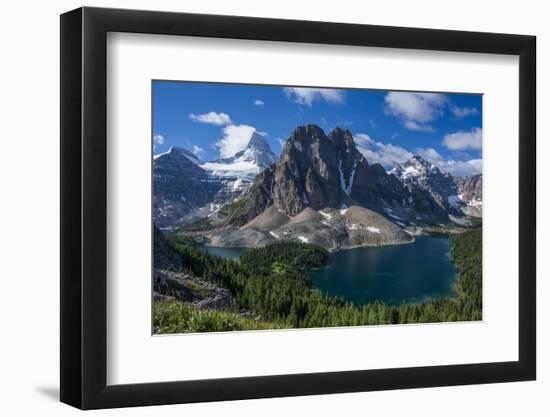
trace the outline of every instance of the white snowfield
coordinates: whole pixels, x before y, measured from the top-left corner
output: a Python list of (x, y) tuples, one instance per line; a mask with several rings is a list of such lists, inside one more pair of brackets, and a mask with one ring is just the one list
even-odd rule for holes
[(308, 243), (309, 241), (309, 239), (303, 236), (298, 236), (298, 239), (303, 243)]
[(419, 171), (415, 168), (411, 166), (407, 166), (409, 167), (406, 167), (402, 175), (402, 178), (406, 178), (419, 176), (420, 175)]
[(235, 177), (240, 178), (253, 177), (259, 173), (260, 169), (255, 163), (247, 161), (238, 160), (232, 163), (207, 162), (199, 166), (205, 170), (208, 171), (213, 175), (223, 177)]

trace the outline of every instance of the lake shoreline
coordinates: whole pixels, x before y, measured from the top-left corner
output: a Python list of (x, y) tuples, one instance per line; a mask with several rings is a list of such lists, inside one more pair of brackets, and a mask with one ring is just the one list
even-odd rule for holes
[[(452, 248), (448, 236), (418, 235), (413, 241), (394, 245), (364, 245), (340, 249), (336, 251), (330, 251), (330, 263), (325, 266), (308, 271), (313, 287), (331, 296), (339, 297), (358, 305), (381, 301), (389, 305), (398, 305), (402, 303), (415, 304), (442, 298), (452, 300), (457, 298), (456, 285), (460, 270), (451, 255)], [(208, 253), (237, 261), (241, 253), (251, 248), (220, 247), (205, 245), (203, 247)], [(324, 281), (318, 278), (328, 274)], [(345, 263), (339, 258), (346, 258)], [(346, 284), (339, 284), (346, 280)]]

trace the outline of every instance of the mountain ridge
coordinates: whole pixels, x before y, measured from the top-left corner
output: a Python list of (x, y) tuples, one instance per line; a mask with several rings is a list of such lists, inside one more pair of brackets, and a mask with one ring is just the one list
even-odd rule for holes
[[(250, 189), (257, 174), (277, 158), (263, 136), (254, 132), (245, 148), (229, 158), (206, 162), (200, 160), (197, 156), (187, 149), (172, 145), (167, 152), (153, 156), (153, 165), (154, 208), (153, 213), (154, 221), (161, 227), (172, 227), (210, 214), (226, 204), (243, 195)], [(203, 185), (201, 190), (199, 184)]]

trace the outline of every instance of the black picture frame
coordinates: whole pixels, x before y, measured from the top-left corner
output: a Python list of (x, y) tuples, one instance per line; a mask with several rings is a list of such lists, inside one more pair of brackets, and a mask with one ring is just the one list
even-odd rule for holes
[[(532, 36), (303, 21), (146, 11), (93, 8), (85, 7), (63, 14), (61, 18), (61, 355), (61, 401), (82, 409), (90, 409), (320, 394), (535, 380), (536, 374), (536, 38)], [(106, 307), (107, 182), (106, 40), (108, 32), (120, 32), (328, 44), (514, 55), (519, 56), (519, 294), (519, 361), (506, 362), (264, 376), (107, 386), (107, 314)]]

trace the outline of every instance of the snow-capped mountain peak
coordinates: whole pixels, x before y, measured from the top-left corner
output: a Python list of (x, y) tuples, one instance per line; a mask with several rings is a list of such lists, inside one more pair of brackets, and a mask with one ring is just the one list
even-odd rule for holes
[(272, 151), (268, 143), (263, 136), (254, 131), (245, 149), (239, 152), (232, 157), (233, 161), (252, 162), (260, 168), (264, 168), (270, 165), (276, 161), (277, 157)]
[(176, 146), (171, 146), (167, 151), (153, 156), (154, 160), (156, 160), (162, 157), (170, 156), (174, 157), (183, 156), (185, 157), (195, 164), (200, 165), (201, 163), (200, 159), (194, 154), (190, 151), (184, 148)]
[(418, 155), (415, 155), (407, 161), (402, 163), (398, 163), (389, 173), (394, 175), (403, 181), (409, 180), (413, 180), (416, 178), (421, 177), (425, 178), (432, 175), (440, 175), (442, 174), (438, 167), (427, 161)]
[(254, 178), (260, 171), (276, 161), (277, 157), (272, 151), (269, 145), (263, 136), (254, 131), (245, 149), (241, 150), (231, 157), (208, 162), (203, 164), (202, 168), (206, 170), (211, 171), (213, 175), (225, 177), (229, 176), (233, 176), (241, 178), (246, 177)]
[(272, 151), (265, 138), (260, 134), (254, 131), (245, 149), (238, 152), (232, 157), (220, 159), (200, 164), (202, 168), (210, 173), (211, 176), (220, 180), (222, 184), (222, 188), (219, 193), (220, 199), (227, 201), (231, 201), (249, 190), (256, 176), (264, 169), (276, 161), (277, 157)]

